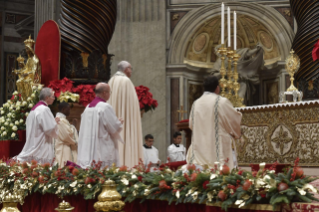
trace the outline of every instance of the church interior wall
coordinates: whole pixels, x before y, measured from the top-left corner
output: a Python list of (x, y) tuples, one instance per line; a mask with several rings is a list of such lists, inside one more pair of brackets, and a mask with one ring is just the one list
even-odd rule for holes
[[(2, 21), (1, 22), (1, 48), (1, 66), (0, 64), (1, 72), (1, 87), (0, 85), (1, 92), (0, 105), (6, 100), (6, 87), (10, 84), (9, 92), (14, 91), (15, 87), (15, 80), (13, 76), (7, 77), (7, 72), (13, 68), (12, 66), (16, 66), (17, 64), (14, 58), (25, 48), (23, 42), (26, 37), (23, 33), (25, 31), (30, 32), (30, 26), (20, 26), (24, 29), (19, 28), (19, 34), (16, 25), (20, 23), (24, 20), (33, 15), (34, 15), (34, 0), (12, 0), (8, 1), (6, 0), (1, 2), (0, 8)], [(32, 36), (33, 36), (33, 31), (31, 32)]]
[(117, 70), (117, 64), (122, 60), (127, 60), (132, 64), (133, 70), (131, 80), (135, 86), (143, 85), (149, 87), (154, 99), (158, 101), (159, 105), (155, 110), (144, 113), (142, 120), (142, 125), (143, 135), (152, 134), (155, 138), (154, 146), (158, 148), (161, 160), (166, 162), (166, 152), (167, 148), (166, 141), (166, 127), (167, 123), (166, 116), (166, 103), (168, 100), (166, 94), (166, 78), (165, 67), (166, 63), (165, 50), (165, 44), (166, 40), (165, 33), (165, 14), (166, 6), (165, 1), (159, 0), (150, 1), (146, 0), (139, 1), (137, 0), (130, 1), (124, 0), (118, 0), (118, 14), (116, 26), (109, 48), (109, 53), (114, 55), (111, 68), (113, 75)]

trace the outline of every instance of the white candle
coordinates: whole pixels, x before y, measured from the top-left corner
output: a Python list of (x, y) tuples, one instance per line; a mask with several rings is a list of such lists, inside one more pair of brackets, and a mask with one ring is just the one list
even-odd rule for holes
[(221, 44), (224, 44), (224, 3), (222, 3), (221, 12)]
[(238, 49), (237, 48), (237, 16), (235, 10), (234, 12), (234, 50)]
[(227, 10), (227, 14), (228, 22), (227, 27), (228, 25), (228, 47), (231, 47), (231, 27), (230, 22), (231, 24), (230, 20), (230, 16), (231, 16), (230, 12), (230, 8), (228, 6)]

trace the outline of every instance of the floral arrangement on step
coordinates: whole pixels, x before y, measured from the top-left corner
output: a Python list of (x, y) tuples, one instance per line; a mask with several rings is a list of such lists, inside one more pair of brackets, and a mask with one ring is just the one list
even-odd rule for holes
[(274, 208), (282, 204), (288, 204), (294, 201), (303, 202), (319, 201), (313, 195), (318, 190), (308, 183), (318, 179), (303, 175), (303, 171), (298, 165), (298, 158), (294, 167), (289, 169), (287, 173), (283, 173), (275, 174), (273, 170), (260, 169), (255, 176), (251, 172), (233, 169), (231, 172), (228, 166), (224, 165), (221, 170), (217, 165), (214, 169), (205, 168), (201, 171), (197, 170), (195, 165), (188, 165), (186, 173), (181, 170), (174, 172), (167, 167), (161, 168), (156, 172), (150, 172), (150, 166), (145, 166), (142, 161), (130, 171), (124, 166), (119, 168), (114, 166), (101, 168), (101, 163), (93, 162), (92, 167), (88, 169), (82, 169), (71, 166), (67, 166), (59, 169), (57, 165), (47, 164), (38, 164), (33, 160), (31, 164), (25, 163), (18, 163), (15, 161), (10, 161), (0, 164), (0, 203), (4, 196), (11, 192), (21, 196), (20, 201), (22, 204), (24, 198), (32, 192), (56, 194), (60, 197), (79, 194), (83, 195), (85, 199), (94, 199), (99, 193), (106, 179), (110, 179), (116, 182), (118, 191), (126, 200), (130, 202), (138, 199), (142, 202), (147, 199), (156, 199), (168, 201), (169, 204), (190, 203), (218, 203), (226, 211), (230, 206), (234, 204), (240, 207), (249, 205), (253, 203), (271, 204)]
[(140, 85), (140, 86), (135, 87), (139, 102), (140, 108), (140, 110), (145, 110), (143, 111), (147, 112), (150, 110), (154, 110), (158, 105), (158, 104), (157, 100), (153, 99), (153, 95), (150, 91), (149, 93), (149, 88), (145, 86)]
[(19, 140), (17, 132), (19, 130), (25, 130), (26, 128), (25, 122), (28, 115), (33, 106), (39, 101), (39, 94), (42, 88), (42, 84), (38, 86), (33, 86), (32, 89), (33, 90), (31, 96), (26, 99), (27, 100), (22, 100), (21, 95), (16, 90), (13, 94), (12, 98), (2, 105), (4, 106), (0, 108), (1, 117), (0, 118), (0, 140)]

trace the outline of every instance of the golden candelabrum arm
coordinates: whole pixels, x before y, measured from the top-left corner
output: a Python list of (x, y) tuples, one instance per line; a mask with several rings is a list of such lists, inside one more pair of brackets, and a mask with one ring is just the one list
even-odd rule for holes
[(234, 94), (233, 105), (235, 107), (243, 107), (246, 105), (243, 105), (243, 98), (239, 97), (238, 93), (240, 88), (240, 84), (238, 82), (238, 74), (237, 67), (238, 61), (240, 57), (240, 55), (236, 53), (234, 55), (233, 53), (234, 69), (233, 77), (234, 79), (233, 89), (235, 96)]
[(225, 90), (227, 86), (227, 80), (225, 78), (226, 73), (225, 64), (225, 57), (227, 53), (227, 48), (225, 48), (225, 44), (222, 44), (221, 48), (218, 49), (218, 51), (221, 55), (221, 64), (220, 73), (222, 77), (219, 81), (219, 84), (222, 90), (220, 95), (224, 97), (226, 96), (226, 92)]
[(233, 50), (229, 50), (227, 51), (228, 65), (227, 77), (228, 79), (227, 83), (228, 93), (226, 94), (226, 98), (228, 98), (233, 104), (233, 95), (232, 91), (233, 87), (233, 79), (232, 81), (233, 76), (232, 67), (232, 63), (234, 51)]

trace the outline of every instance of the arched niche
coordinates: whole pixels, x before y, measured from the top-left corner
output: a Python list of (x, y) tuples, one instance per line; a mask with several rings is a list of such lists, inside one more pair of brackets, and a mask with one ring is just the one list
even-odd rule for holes
[[(211, 67), (212, 60), (207, 60), (208, 54), (205, 62), (203, 53), (206, 48), (207, 53), (211, 55), (212, 49), (217, 42), (220, 43), (220, 19), (221, 11), (220, 4), (210, 4), (191, 11), (182, 18), (174, 30), (169, 43), (168, 64), (187, 64), (191, 66), (207, 68)], [(236, 11), (239, 18), (239, 30), (243, 23), (248, 25), (247, 31), (251, 31), (255, 24), (260, 26), (260, 30), (253, 33), (252, 37), (248, 39), (248, 35), (246, 31), (246, 36), (238, 35), (238, 43), (240, 43), (246, 47), (251, 47), (261, 40), (266, 39), (270, 39), (273, 43), (264, 43), (264, 46), (267, 47), (267, 51), (276, 49), (271, 53), (274, 54), (272, 58), (267, 55), (266, 60), (271, 64), (278, 61), (283, 61), (288, 56), (294, 36), (294, 32), (284, 17), (277, 11), (271, 7), (254, 3), (245, 3), (229, 2), (224, 6), (230, 7), (232, 11)], [(187, 59), (189, 52), (196, 50), (193, 45), (195, 39), (199, 39), (197, 52), (197, 56), (193, 57), (199, 61), (192, 64)], [(217, 38), (211, 38), (208, 32), (201, 31), (204, 27), (214, 27), (218, 32), (213, 33)], [(208, 39), (206, 43), (199, 40)], [(225, 29), (225, 34), (227, 37), (227, 32)], [(254, 41), (250, 43), (249, 39)], [(225, 22), (227, 19), (225, 15)]]

